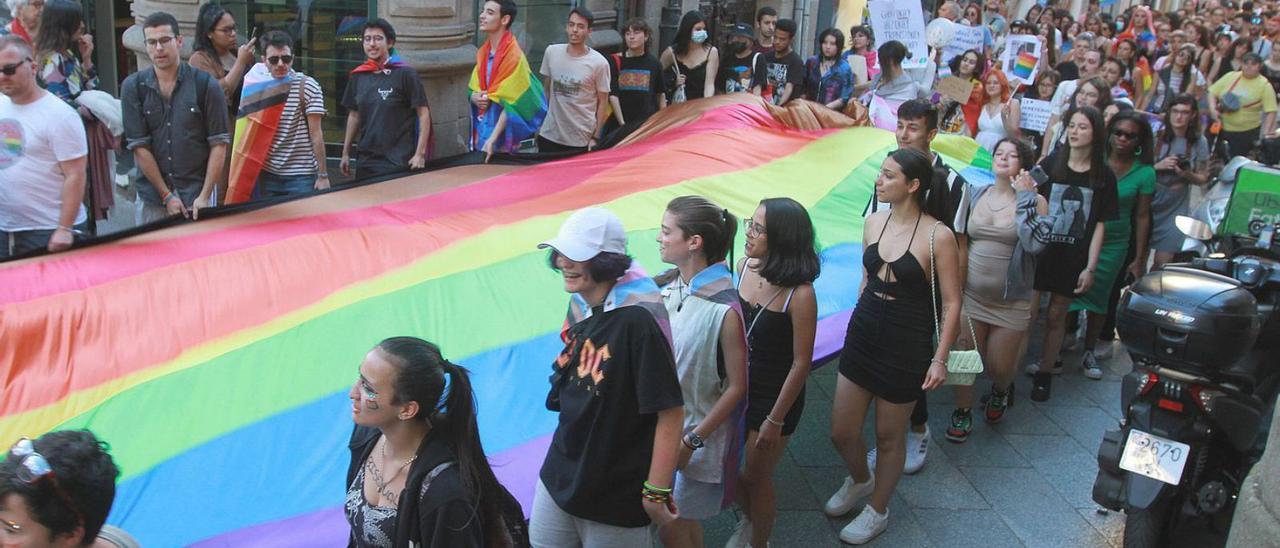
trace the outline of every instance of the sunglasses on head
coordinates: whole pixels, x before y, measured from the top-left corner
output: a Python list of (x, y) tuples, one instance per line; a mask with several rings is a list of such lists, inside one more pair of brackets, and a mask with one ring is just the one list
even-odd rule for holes
[(272, 65), (282, 64), (291, 64), (294, 58), (292, 55), (281, 55), (279, 56), (271, 56), (266, 58), (267, 62)]
[(2, 66), (0, 66), (0, 72), (6, 76), (12, 76), (16, 73), (17, 69), (27, 62), (31, 62), (33, 60), (31, 58), (27, 58), (22, 61)]
[(75, 502), (61, 487), (51, 466), (45, 457), (35, 450), (33, 440), (23, 437), (18, 440), (10, 450), (10, 456), (18, 465), (16, 473), (16, 479), (26, 484), (31, 485), (43, 479), (47, 479), (58, 497), (76, 514), (79, 525), (84, 523), (83, 515)]

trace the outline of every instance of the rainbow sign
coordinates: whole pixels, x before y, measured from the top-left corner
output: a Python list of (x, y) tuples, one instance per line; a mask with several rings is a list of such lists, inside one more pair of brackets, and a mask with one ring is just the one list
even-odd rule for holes
[(1034, 73), (1038, 59), (1034, 54), (1027, 52), (1022, 52), (1017, 57), (1013, 71), (1014, 76), (1021, 79), (1029, 81)]
[[(0, 265), (0, 445), (55, 429), (89, 428), (108, 443), (123, 472), (110, 522), (132, 532), (147, 546), (189, 545), (342, 546), (348, 534), (342, 509), (351, 422), (347, 394), (364, 353), (387, 335), (414, 335), (438, 342), (449, 358), (469, 368), (475, 376), (481, 433), (499, 477), (526, 506), (556, 418), (543, 406), (568, 297), (537, 245), (575, 209), (599, 204), (617, 213), (630, 231), (630, 250), (653, 274), (663, 269), (654, 240), (665, 204), (680, 194), (705, 194), (739, 215), (749, 215), (761, 198), (788, 195), (807, 205), (818, 228), (824, 264), (817, 286), (820, 314), (818, 357), (838, 351), (859, 283), (863, 209), (883, 158), (895, 145), (891, 133), (873, 128), (796, 129), (782, 111), (745, 96), (689, 102), (657, 118), (643, 138), (621, 147), (531, 167), (466, 166), (417, 175), (170, 228), (72, 252)], [(972, 180), (989, 179), (990, 156), (967, 138), (939, 137), (936, 150)]]

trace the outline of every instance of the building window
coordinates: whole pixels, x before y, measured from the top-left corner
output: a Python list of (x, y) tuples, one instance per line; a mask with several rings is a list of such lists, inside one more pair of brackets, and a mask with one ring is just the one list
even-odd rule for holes
[(324, 119), (323, 128), (326, 143), (341, 145), (347, 112), (339, 105), (351, 71), (365, 60), (362, 45), (362, 27), (371, 14), (376, 14), (376, 0), (355, 1), (347, 0), (224, 0), (223, 4), (240, 22), (241, 31), (245, 36), (255, 28), (260, 34), (273, 30), (287, 31), (294, 38), (294, 68), (317, 80), (324, 92), (327, 114)]

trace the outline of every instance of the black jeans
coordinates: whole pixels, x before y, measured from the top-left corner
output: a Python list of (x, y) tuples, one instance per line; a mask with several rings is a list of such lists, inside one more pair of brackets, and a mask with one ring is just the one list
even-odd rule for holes
[(536, 139), (539, 153), (583, 152), (587, 151), (587, 147), (575, 147), (564, 145), (554, 141), (545, 138), (540, 135)]

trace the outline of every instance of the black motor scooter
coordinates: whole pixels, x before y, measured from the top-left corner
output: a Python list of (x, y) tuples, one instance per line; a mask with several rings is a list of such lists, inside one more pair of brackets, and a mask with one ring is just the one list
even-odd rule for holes
[[(1134, 371), (1122, 379), (1121, 398), (1122, 419), (1118, 429), (1106, 431), (1098, 451), (1099, 472), (1093, 487), (1093, 499), (1105, 508), (1126, 512), (1124, 547), (1168, 547), (1182, 528), (1200, 523), (1225, 538), (1242, 480), (1261, 455), (1277, 391), (1277, 343), (1280, 339), (1280, 320), (1275, 313), (1280, 297), (1280, 258), (1267, 241), (1166, 266), (1137, 280), (1123, 295), (1117, 311), (1117, 331), (1134, 360)], [(1188, 217), (1179, 217), (1178, 226), (1190, 237), (1210, 242), (1216, 237), (1209, 225)]]

